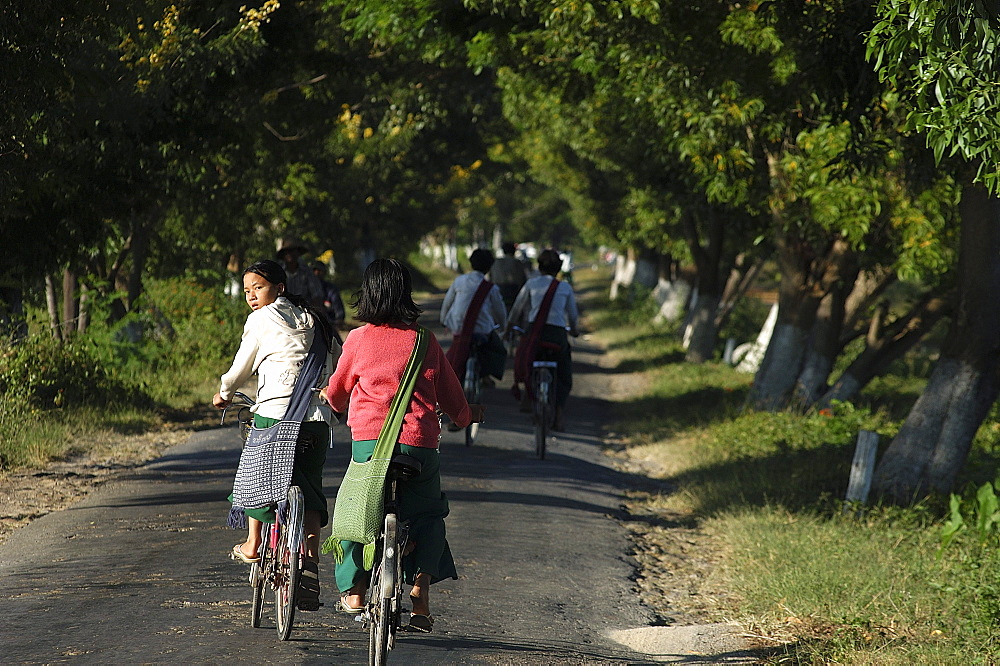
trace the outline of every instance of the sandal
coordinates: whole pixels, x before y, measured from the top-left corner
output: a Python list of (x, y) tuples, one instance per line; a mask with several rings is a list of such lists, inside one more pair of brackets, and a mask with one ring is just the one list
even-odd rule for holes
[(352, 595), (348, 593), (344, 593), (340, 595), (340, 609), (344, 612), (351, 614), (359, 614), (364, 610), (364, 606), (356, 607), (350, 606), (346, 601), (347, 597)]
[(407, 631), (422, 633), (431, 633), (434, 622), (433, 618), (429, 615), (412, 614), (409, 623), (404, 629)]
[(309, 561), (304, 561), (302, 567), (296, 601), (297, 609), (304, 611), (317, 611), (322, 604), (319, 600), (320, 588), (318, 569), (318, 563)]
[(248, 557), (242, 552), (241, 547), (245, 542), (234, 545), (229, 557), (234, 560), (240, 561), (246, 564), (252, 564), (260, 562), (260, 556), (254, 558)]

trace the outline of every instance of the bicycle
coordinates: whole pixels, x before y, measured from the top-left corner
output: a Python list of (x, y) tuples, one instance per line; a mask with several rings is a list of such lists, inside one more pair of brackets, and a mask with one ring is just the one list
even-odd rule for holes
[(540, 460), (544, 460), (546, 449), (546, 440), (555, 416), (555, 403), (554, 374), (558, 364), (554, 356), (560, 349), (559, 345), (550, 342), (540, 341), (536, 357), (532, 364), (532, 386), (534, 394), (534, 433), (536, 449), (536, 454)]
[(383, 528), (376, 542), (376, 552), (379, 556), (373, 567), (364, 609), (357, 619), (367, 627), (369, 634), (369, 666), (382, 666), (386, 663), (387, 653), (395, 647), (396, 633), (400, 630), (403, 598), (403, 578), (402, 565), (403, 553), (408, 542), (409, 522), (399, 520), (399, 483), (420, 474), (421, 464), (416, 458), (398, 452), (393, 457), (386, 477)]
[[(249, 580), (252, 591), (251, 628), (259, 628), (267, 589), (272, 589), (274, 596), (275, 623), (279, 640), (288, 640), (293, 625), (299, 584), (305, 555), (304, 500), (300, 487), (294, 485), (289, 487), (287, 496), (288, 504), (284, 519), (275, 510), (275, 522), (261, 528), (267, 530), (258, 553), (259, 561), (251, 564)], [(255, 401), (241, 392), (235, 392), (232, 401), (240, 407), (237, 416), (241, 438), (245, 444), (251, 428), (253, 415), (250, 411)], [(222, 411), (223, 425), (229, 407)]]
[[(463, 387), (468, 404), (479, 404), (482, 384), (481, 367), (479, 356), (481, 345), (485, 342), (485, 338), (474, 336), (466, 366)], [(479, 426), (479, 422), (471, 422), (465, 429), (465, 446), (471, 446), (477, 437)]]

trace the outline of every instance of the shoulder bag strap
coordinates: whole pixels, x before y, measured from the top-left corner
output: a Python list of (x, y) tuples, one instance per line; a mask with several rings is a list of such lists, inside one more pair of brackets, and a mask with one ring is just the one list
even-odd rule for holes
[(491, 282), (485, 279), (480, 284), (471, 301), (464, 318), (461, 335), (471, 337), (473, 333), (477, 320), (483, 304), (491, 288), (495, 285)]
[(531, 370), (531, 365), (534, 361), (539, 340), (549, 312), (551, 308), (551, 304), (559, 284), (558, 280), (554, 278), (544, 295), (537, 314), (526, 335), (522, 337), (515, 356), (515, 383), (527, 383)]
[(314, 328), (314, 339), (303, 365), (297, 377), (289, 403), (282, 421), (303, 421), (311, 401), (311, 390), (318, 380), (325, 366), (326, 355), (328, 344), (318, 323)]
[(453, 336), (453, 340), (445, 356), (460, 379), (464, 377), (466, 363), (469, 357), (475, 326), (483, 304), (490, 290), (494, 286), (492, 282), (484, 279), (480, 284), (471, 301), (464, 318), (461, 331)]

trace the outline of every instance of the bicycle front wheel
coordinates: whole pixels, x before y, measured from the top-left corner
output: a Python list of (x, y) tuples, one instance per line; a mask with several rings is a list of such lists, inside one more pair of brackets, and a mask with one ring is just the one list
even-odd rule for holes
[(278, 532), (275, 567), (275, 606), (276, 624), (279, 640), (288, 640), (293, 624), (301, 570), (301, 555), (298, 541), (303, 529), (303, 499), (301, 491), (297, 486), (292, 486), (288, 492), (287, 524), (278, 523)]
[(263, 548), (264, 552), (260, 561), (252, 564), (250, 574), (250, 582), (253, 592), (251, 622), (251, 627), (255, 628), (259, 628), (263, 608), (266, 578), (264, 574), (265, 568), (265, 560), (268, 550)]

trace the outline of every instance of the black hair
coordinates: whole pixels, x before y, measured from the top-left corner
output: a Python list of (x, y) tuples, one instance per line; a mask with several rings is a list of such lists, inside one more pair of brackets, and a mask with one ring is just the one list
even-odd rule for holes
[(501, 247), (504, 254), (511, 256), (515, 254), (516, 248), (515, 244), (511, 242), (504, 242)]
[(246, 268), (243, 274), (253, 273), (262, 277), (269, 282), (276, 285), (283, 284), (287, 291), (287, 274), (283, 267), (275, 261), (269, 259), (265, 259), (257, 262)]
[(562, 265), (562, 260), (557, 252), (551, 249), (546, 249), (539, 254), (537, 262), (539, 271), (542, 273), (554, 276), (558, 274)]
[(491, 252), (482, 248), (478, 248), (471, 253), (469, 259), (472, 269), (485, 274), (490, 270), (495, 260)]
[(412, 301), (412, 280), (409, 270), (398, 260), (389, 258), (375, 259), (365, 270), (359, 291), (355, 294), (352, 305), (356, 310), (356, 318), (360, 321), (377, 325), (396, 323), (413, 324), (423, 311)]
[(270, 283), (276, 285), (280, 284), (285, 287), (284, 292), (279, 294), (284, 297), (294, 305), (308, 312), (323, 336), (329, 349), (332, 345), (332, 341), (336, 339), (338, 343), (342, 344), (340, 337), (333, 328), (326, 315), (300, 295), (294, 294), (288, 290), (287, 273), (279, 263), (269, 259), (263, 259), (246, 268), (243, 275), (251, 273), (261, 276)]

